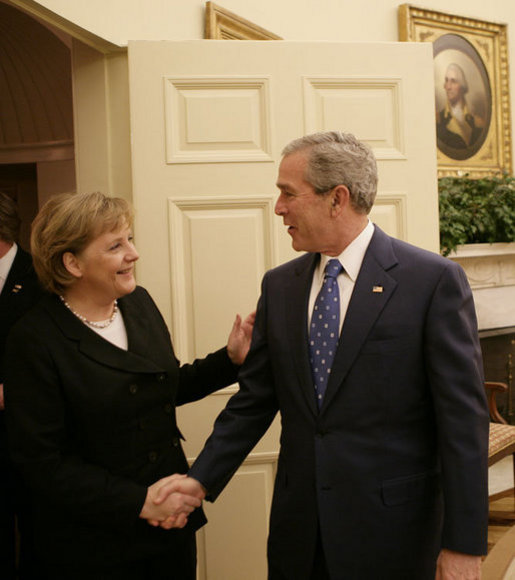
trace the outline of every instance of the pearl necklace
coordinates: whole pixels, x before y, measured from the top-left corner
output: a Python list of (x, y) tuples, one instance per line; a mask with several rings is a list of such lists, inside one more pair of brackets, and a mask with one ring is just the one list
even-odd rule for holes
[(118, 311), (117, 300), (114, 301), (114, 308), (112, 314), (109, 319), (101, 322), (90, 321), (85, 317), (79, 313), (74, 310), (67, 302), (64, 297), (65, 296), (60, 295), (59, 297), (65, 306), (78, 318), (83, 322), (88, 325), (95, 328), (102, 329), (107, 328), (114, 320), (116, 316)]

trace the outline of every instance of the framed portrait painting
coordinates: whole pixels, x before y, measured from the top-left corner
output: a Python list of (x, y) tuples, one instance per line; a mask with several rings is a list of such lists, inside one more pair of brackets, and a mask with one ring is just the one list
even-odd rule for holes
[(210, 1), (207, 0), (205, 14), (205, 39), (234, 40), (282, 40), (282, 38), (271, 32), (237, 15)]
[(407, 4), (399, 6), (399, 38), (403, 41), (431, 42), (433, 46), (433, 55), (435, 82), (435, 123), (439, 176), (470, 174), (472, 178), (512, 171), (509, 86), (506, 25), (423, 9)]

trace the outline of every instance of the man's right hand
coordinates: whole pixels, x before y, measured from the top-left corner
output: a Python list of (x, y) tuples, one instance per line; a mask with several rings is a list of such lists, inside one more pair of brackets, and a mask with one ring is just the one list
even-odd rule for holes
[(179, 484), (179, 482), (184, 482), (189, 479), (186, 475), (175, 474), (175, 475), (159, 480), (148, 488), (145, 503), (140, 513), (140, 517), (147, 520), (150, 525), (156, 526), (160, 526), (166, 529), (177, 528), (181, 528), (185, 526), (188, 520), (188, 515), (201, 505), (204, 495), (194, 491), (191, 485), (186, 484)]
[[(206, 495), (206, 491), (202, 485), (195, 479), (185, 475), (176, 474), (162, 479), (156, 482), (156, 494), (154, 498), (154, 502), (157, 507), (165, 504), (178, 493), (183, 497), (189, 497), (191, 501), (195, 500), (199, 502), (197, 508)], [(165, 529), (169, 529), (184, 526), (186, 522), (184, 520), (188, 514), (185, 509), (172, 514), (164, 520), (160, 521), (158, 525)]]

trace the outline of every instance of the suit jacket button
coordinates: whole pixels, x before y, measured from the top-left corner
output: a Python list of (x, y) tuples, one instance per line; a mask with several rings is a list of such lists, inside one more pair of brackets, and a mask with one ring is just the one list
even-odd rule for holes
[(179, 445), (179, 439), (177, 437), (173, 437), (175, 438), (172, 438), (172, 444), (174, 447), (178, 447)]
[(158, 382), (162, 382), (166, 379), (166, 375), (165, 373), (161, 373), (156, 376)]
[(172, 413), (173, 409), (173, 405), (171, 403), (167, 403), (166, 405), (165, 403), (164, 409), (165, 413), (170, 414)]
[(129, 392), (134, 395), (135, 394), (137, 393), (138, 389), (138, 385), (134, 384), (131, 384), (129, 387)]
[(158, 456), (157, 452), (153, 451), (148, 454), (148, 456), (149, 462), (153, 463), (157, 461)]

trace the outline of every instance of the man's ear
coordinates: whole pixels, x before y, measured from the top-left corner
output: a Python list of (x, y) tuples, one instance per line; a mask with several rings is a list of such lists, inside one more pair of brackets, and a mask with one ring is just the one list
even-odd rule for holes
[(80, 263), (75, 254), (68, 251), (63, 254), (62, 258), (63, 264), (67, 270), (72, 275), (77, 278), (82, 278), (82, 271), (80, 265)]
[(331, 211), (332, 215), (336, 216), (349, 204), (350, 200), (350, 193), (347, 187), (341, 184), (332, 189), (331, 196)]

